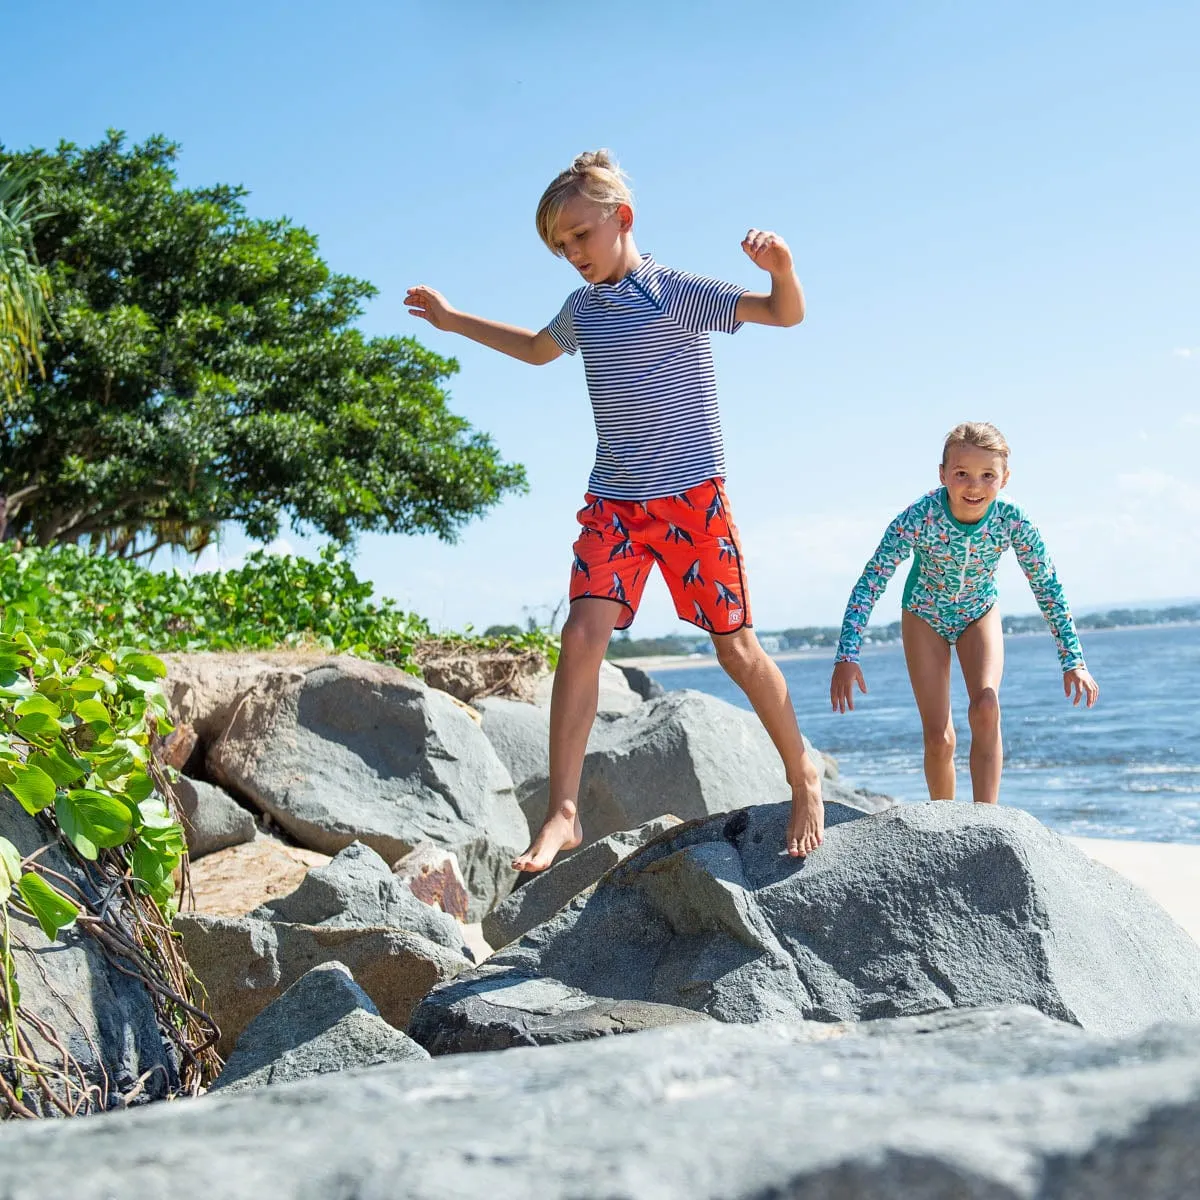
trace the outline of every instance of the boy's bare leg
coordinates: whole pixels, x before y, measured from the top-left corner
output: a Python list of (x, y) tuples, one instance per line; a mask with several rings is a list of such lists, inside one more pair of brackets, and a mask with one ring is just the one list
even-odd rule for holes
[(998, 608), (994, 607), (968, 627), (957, 641), (958, 657), (969, 699), (969, 720), (972, 734), (970, 758), (973, 798), (976, 803), (998, 803), (1003, 761), (1000, 708), (998, 698), (1004, 663), (1003, 632)]
[(537, 872), (549, 867), (558, 853), (578, 847), (582, 839), (577, 800), (587, 741), (597, 712), (600, 668), (613, 630), (629, 609), (613, 600), (589, 597), (575, 600), (561, 634), (561, 651), (553, 682), (550, 713), (549, 805), (547, 817), (529, 848), (512, 863), (517, 871)]
[(904, 609), (901, 621), (903, 646), (910, 680), (920, 715), (924, 738), (924, 769), (930, 798), (936, 800), (954, 800), (956, 787), (954, 760), (955, 737), (950, 704), (950, 644), (918, 616)]
[(788, 853), (794, 857), (805, 856), (823, 842), (824, 817), (820, 777), (815, 764), (805, 747), (782, 673), (759, 643), (753, 629), (745, 628), (735, 633), (714, 635), (712, 639), (721, 665), (746, 695), (781, 757), (792, 793), (792, 807), (786, 839)]

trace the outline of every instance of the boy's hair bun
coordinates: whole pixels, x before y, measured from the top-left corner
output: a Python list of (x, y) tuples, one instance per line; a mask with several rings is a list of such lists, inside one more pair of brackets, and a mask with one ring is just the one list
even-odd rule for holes
[(607, 149), (602, 148), (592, 151), (586, 151), (576, 156), (570, 169), (573, 174), (584, 174), (591, 168), (598, 168), (606, 170), (613, 170), (619, 174), (619, 168), (615, 160)]
[(611, 213), (621, 204), (632, 205), (633, 198), (625, 175), (609, 150), (602, 148), (577, 154), (569, 168), (558, 175), (544, 192), (537, 207), (536, 224), (539, 236), (553, 254), (560, 255), (562, 251), (555, 241), (557, 220), (563, 207), (574, 195), (582, 195)]

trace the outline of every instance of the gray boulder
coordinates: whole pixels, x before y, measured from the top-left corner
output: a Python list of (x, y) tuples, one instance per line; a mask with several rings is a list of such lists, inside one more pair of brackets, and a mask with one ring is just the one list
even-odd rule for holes
[(549, 773), (549, 713), (547, 707), (499, 697), (490, 697), (475, 702), (474, 706), (481, 715), (483, 731), (512, 778), (515, 794), (519, 802), (525, 799), (526, 789), (531, 785), (535, 789), (542, 784)]
[(654, 699), (665, 694), (663, 686), (648, 673), (640, 667), (614, 662), (614, 666), (621, 671), (630, 687), (644, 700)]
[(333, 855), (357, 839), (369, 845), (391, 863), (425, 839), (455, 852), (474, 902), (472, 915), (477, 919), (511, 890), (516, 877), (510, 862), (528, 844), (528, 826), (513, 795), (510, 778), (477, 723), (451, 697), (390, 666), (342, 657), (263, 672), (242, 698), (226, 731), (208, 752), (209, 773), (265, 811), (303, 845)]
[(191, 859), (199, 859), (210, 853), (248, 842), (256, 836), (257, 826), (253, 815), (239, 805), (223, 790), (209, 783), (181, 776), (172, 789), (180, 811), (189, 853)]
[[(75, 928), (61, 931), (57, 940), (48, 940), (35, 920), (22, 916), (11, 901), (7, 907), (10, 940), (21, 1006), (35, 1021), (19, 1021), (35, 1058), (52, 1069), (67, 1070), (73, 1075), (70, 1098), (62, 1078), (48, 1071), (43, 1082), (61, 1102), (81, 1101), (83, 1113), (161, 1098), (180, 1087), (176, 1061), (160, 1033), (151, 994), (142, 983), (116, 967), (94, 938)], [(89, 871), (67, 858), (38, 819), (28, 814), (8, 792), (0, 790), (0, 836), (11, 842), (23, 859), (51, 841), (37, 862), (69, 880), (98, 907), (105, 897)], [(24, 1105), (44, 1117), (59, 1113), (28, 1072), (23, 1073)], [(0, 1074), (13, 1083), (8, 1035), (0, 1031)], [(57, 1045), (43, 1035), (37, 1020), (60, 1039)], [(119, 893), (106, 901), (119, 909), (124, 902)], [(73, 1065), (63, 1064), (63, 1048), (75, 1060)], [(7, 1114), (4, 1100), (0, 1097), (0, 1123)]]
[(482, 932), (492, 948), (501, 948), (551, 917), (572, 899), (600, 879), (603, 874), (644, 844), (680, 823), (677, 817), (665, 814), (634, 829), (609, 835), (559, 860), (548, 870), (533, 875), (483, 919)]
[(326, 866), (311, 869), (294, 892), (267, 902), (250, 913), (251, 918), (333, 928), (384, 927), (407, 930), (473, 960), (457, 920), (421, 901), (394, 875), (386, 862), (371, 848), (356, 841), (337, 854)]
[[(643, 702), (643, 698), (630, 684), (624, 673), (612, 662), (603, 660), (599, 675), (598, 716), (602, 718), (626, 714), (638, 708)], [(553, 673), (538, 682), (534, 694), (535, 704), (549, 706), (553, 687)]]
[(438, 983), (456, 975), (468, 964), (464, 957), (418, 935), (392, 928), (338, 928), (278, 923), (248, 917), (232, 918), (185, 914), (174, 920), (190, 965), (208, 994), (207, 1008), (222, 1031), (217, 1051), (227, 1057), (250, 1022), (314, 966), (333, 961), (344, 963), (390, 1025), (403, 1030), (419, 1000)]
[(434, 1055), (507, 1049), (519, 1046), (559, 1044), (639, 1031), (660, 1026), (711, 1020), (707, 1016), (689, 1009), (638, 1000), (618, 1000), (590, 995), (556, 981), (486, 964), (459, 987), (453, 981), (436, 987), (416, 1008), (407, 1030), (410, 1036)]
[(368, 995), (356, 984), (344, 964), (331, 961), (312, 968), (254, 1019), (239, 1038), (236, 1048), (209, 1092), (248, 1090), (328, 1073), (395, 1062), (428, 1060), (429, 1056), (417, 1043), (385, 1022)]
[[(766, 732), (754, 714), (704, 693), (683, 689), (643, 703), (626, 715), (595, 725), (584, 762), (579, 801), (585, 844), (668, 813), (689, 821), (754, 803), (791, 800), (783, 765)], [(548, 777), (526, 780), (519, 799), (531, 825), (540, 826), (548, 806)], [(808, 746), (820, 772), (825, 768), (819, 752)], [(836, 793), (839, 800), (846, 803), (853, 793)]]
[(1120, 1033), (1163, 1020), (1200, 1019), (1200, 949), (1151, 897), (1018, 809), (931, 802), (897, 807), (869, 817), (831, 803), (825, 845), (801, 861), (781, 853), (788, 806), (759, 806), (679, 828), (629, 856), (594, 889), (490, 959), (490, 964), (551, 978), (594, 996), (645, 1000), (691, 1008), (732, 1023), (771, 1019), (837, 1021), (908, 1015), (944, 1008), (1022, 1003), (1097, 1032)]
[(502, 1200), (653, 1197), (657, 1200), (853, 1200), (1175, 1200), (1200, 1194), (1200, 1044), (1195, 1026), (1165, 1026), (1122, 1040), (1101, 1038), (1024, 1010), (952, 1013), (850, 1026), (695, 1024), (583, 1044), (466, 1055), (328, 1076), (264, 1090), (106, 1118), (5, 1130), (0, 1200), (49, 1195), (98, 1200), (118, 1195), (172, 1196), (173, 1200), (259, 1200), (265, 1189), (282, 1200), (340, 1196), (368, 1200), (441, 1200), (449, 1196)]

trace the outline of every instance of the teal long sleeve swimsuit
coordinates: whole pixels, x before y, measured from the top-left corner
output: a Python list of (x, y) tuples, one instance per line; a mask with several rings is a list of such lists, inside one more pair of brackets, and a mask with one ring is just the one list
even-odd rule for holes
[(1063, 672), (1085, 665), (1080, 642), (1060, 583), (1036, 526), (1015, 502), (1000, 494), (977, 524), (962, 524), (951, 515), (946, 487), (938, 487), (907, 508), (893, 520), (849, 597), (835, 660), (858, 662), (864, 632), (873, 609), (902, 560), (915, 556), (903, 593), (903, 608), (921, 618), (949, 643), (954, 644), (969, 625), (986, 614), (997, 601), (995, 574), (1001, 555), (1011, 546), (1054, 637)]

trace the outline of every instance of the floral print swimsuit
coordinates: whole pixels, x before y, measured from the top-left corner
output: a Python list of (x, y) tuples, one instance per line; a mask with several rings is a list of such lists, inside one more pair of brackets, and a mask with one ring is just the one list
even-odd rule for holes
[(857, 661), (871, 611), (901, 562), (911, 554), (915, 559), (904, 589), (903, 608), (919, 617), (950, 644), (954, 644), (968, 626), (991, 610), (997, 598), (995, 574), (1001, 555), (1011, 546), (1054, 637), (1063, 671), (1084, 665), (1083, 654), (1066, 599), (1037, 528), (1017, 504), (1001, 494), (979, 522), (967, 526), (952, 516), (945, 487), (938, 487), (904, 510), (889, 526), (881, 542), (852, 591), (843, 622), (835, 661)]

